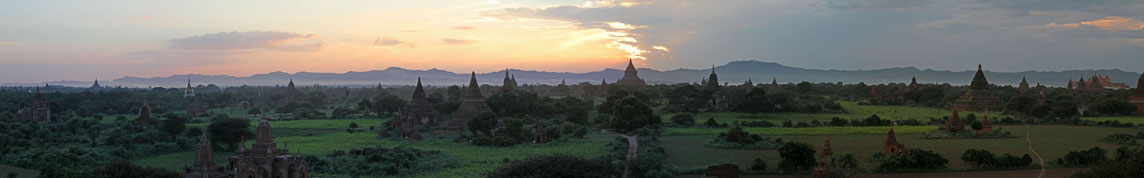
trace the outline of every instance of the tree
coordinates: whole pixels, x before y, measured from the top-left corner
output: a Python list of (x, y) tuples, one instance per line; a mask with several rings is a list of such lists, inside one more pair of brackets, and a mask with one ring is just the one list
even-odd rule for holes
[(943, 168), (948, 165), (948, 160), (937, 153), (929, 150), (924, 150), (915, 148), (906, 150), (896, 155), (889, 155), (881, 160), (879, 167), (880, 170), (889, 172), (914, 169), (934, 169)]
[(582, 178), (615, 177), (619, 174), (612, 168), (610, 163), (603, 159), (587, 159), (577, 156), (561, 154), (556, 155), (538, 156), (528, 157), (522, 160), (513, 161), (509, 164), (505, 164), (484, 175), (485, 177), (494, 178), (535, 178), (549, 177)]
[(1144, 166), (1144, 148), (1140, 147), (1119, 147), (1117, 150), (1117, 155), (1115, 160), (1101, 163), (1091, 167), (1092, 170), (1080, 172), (1072, 176), (1074, 178), (1096, 178), (1119, 177), (1139, 177), (1140, 175), (1144, 175), (1144, 169), (1140, 169)]
[(736, 107), (738, 111), (744, 112), (755, 113), (759, 113), (774, 110), (774, 105), (769, 102), (766, 96), (765, 90), (761, 88), (752, 88), (745, 96), (745, 97), (737, 101)]
[(797, 86), (796, 85), (798, 93), (803, 94), (807, 94), (811, 92), (813, 88), (813, 84), (812, 84), (808, 82), (805, 81), (798, 83)]
[(478, 114), (474, 116), (468, 121), (467, 125), (470, 131), (475, 135), (479, 135), (479, 133), (484, 133), (485, 136), (492, 136), (492, 133), (495, 128), (497, 124), (497, 119), (495, 115), (491, 112), (486, 111)]
[(180, 173), (160, 168), (143, 167), (136, 165), (129, 161), (123, 160), (119, 160), (115, 161), (112, 161), (104, 166), (94, 169), (92, 173), (98, 177), (137, 177), (160, 178), (179, 178), (183, 177)]
[(845, 153), (841, 154), (835, 154), (828, 157), (824, 159), (824, 164), (827, 169), (823, 177), (840, 178), (853, 177), (861, 172), (860, 164), (857, 159), (853, 154), (849, 153)]
[(689, 84), (683, 84), (682, 86), (676, 87), (670, 92), (668, 99), (668, 108), (673, 111), (694, 112), (698, 111), (699, 108), (704, 108), (707, 100), (709, 100), (710, 95), (705, 95), (704, 93), (694, 86)]
[(376, 101), (372, 104), (374, 112), (381, 113), (390, 113), (397, 112), (407, 104), (406, 101), (401, 99), (396, 96), (392, 95), (381, 95), (383, 96), (374, 97)]
[(681, 113), (674, 115), (671, 119), (672, 123), (677, 125), (684, 126), (691, 126), (695, 125), (695, 120), (693, 114), (689, 113)]
[(186, 128), (185, 124), (187, 121), (187, 119), (174, 114), (168, 114), (161, 124), (162, 131), (171, 135), (171, 139), (173, 139), (179, 134), (183, 132)]
[(610, 126), (617, 131), (622, 132), (626, 132), (638, 129), (647, 125), (657, 124), (661, 121), (652, 109), (645, 105), (643, 101), (633, 96), (628, 96), (617, 102), (613, 109), (613, 117)]
[(250, 138), (254, 135), (250, 128), (250, 121), (243, 119), (225, 117), (218, 117), (213, 119), (213, 120), (208, 127), (208, 132), (211, 138), (210, 141), (215, 145), (227, 145), (227, 148), (237, 148), (240, 141), (245, 138)]
[(752, 162), (750, 169), (751, 170), (757, 171), (761, 171), (766, 170), (767, 166), (767, 163), (760, 157), (756, 157)]
[(778, 167), (786, 173), (794, 173), (806, 171), (813, 167), (816, 163), (814, 155), (815, 153), (814, 149), (809, 144), (797, 142), (788, 142), (778, 149), (780, 153), (781, 161)]

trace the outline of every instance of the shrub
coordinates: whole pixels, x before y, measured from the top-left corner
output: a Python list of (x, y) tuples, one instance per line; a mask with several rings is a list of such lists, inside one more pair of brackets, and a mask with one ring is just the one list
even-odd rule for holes
[(689, 113), (681, 113), (676, 115), (671, 118), (672, 123), (681, 126), (694, 126), (695, 124), (695, 120), (693, 114)]
[(816, 163), (814, 154), (815, 152), (811, 146), (805, 143), (793, 142), (787, 142), (779, 149), (781, 160), (779, 167), (781, 169), (786, 173), (794, 173), (807, 171), (814, 166)]
[(750, 169), (756, 171), (762, 171), (767, 169), (767, 163), (759, 157), (756, 157), (752, 162)]
[(897, 155), (888, 155), (882, 159), (878, 169), (890, 172), (914, 169), (924, 169), (928, 170), (944, 168), (948, 165), (948, 160), (937, 153), (929, 150), (923, 150), (915, 148), (904, 151)]
[(1086, 166), (1101, 162), (1107, 160), (1106, 154), (1106, 150), (1098, 147), (1093, 147), (1088, 150), (1079, 152), (1075, 151), (1071, 151), (1067, 153), (1064, 157), (1057, 160), (1058, 164), (1062, 165), (1075, 166)]

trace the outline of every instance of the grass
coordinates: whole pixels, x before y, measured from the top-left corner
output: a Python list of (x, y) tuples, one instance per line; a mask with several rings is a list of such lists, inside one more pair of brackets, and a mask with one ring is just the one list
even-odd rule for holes
[(1109, 121), (1118, 121), (1122, 123), (1144, 124), (1144, 116), (1120, 116), (1118, 117), (1083, 117), (1080, 119), (1085, 120), (1089, 120), (1098, 122)]
[[(796, 128), (772, 127), (744, 127), (743, 129), (753, 134), (772, 135), (822, 135), (829, 133), (839, 135), (873, 135), (886, 134), (890, 127), (886, 126), (852, 127), (835, 127), (818, 127)], [(725, 132), (730, 128), (708, 128), (696, 127), (694, 128), (665, 128), (664, 135), (716, 135)], [(939, 126), (895, 126), (894, 128), (896, 133), (903, 134), (923, 133), (937, 129)]]
[[(864, 119), (876, 114), (882, 119), (893, 120), (906, 120), (912, 118), (919, 120), (926, 121), (932, 118), (941, 118), (952, 114), (952, 110), (924, 107), (900, 106), (868, 105), (858, 105), (857, 102), (847, 101), (838, 101), (846, 111), (845, 113), (822, 113), (818, 114), (796, 113), (765, 113), (757, 114), (725, 112), (719, 112), (699, 113), (695, 116), (697, 124), (705, 121), (709, 118), (715, 118), (717, 122), (722, 123), (738, 121), (748, 122), (753, 121), (767, 121), (779, 124), (783, 121), (790, 120), (796, 123), (802, 121), (809, 122), (815, 120), (822, 122), (826, 122), (835, 117), (846, 119)], [(667, 113), (662, 118), (664, 122), (670, 122), (670, 118), (678, 113)], [(973, 113), (979, 116), (983, 113), (975, 112), (963, 112), (958, 113), (963, 117), (968, 114)], [(998, 113), (989, 113), (996, 117), (1006, 117)]]
[(7, 176), (11, 173), (15, 173), (17, 174), (16, 178), (34, 178), (39, 177), (39, 171), (37, 170), (27, 169), (0, 164), (0, 176), (3, 176), (7, 178)]
[[(310, 120), (274, 121), (270, 123), (276, 137), (275, 141), (280, 148), (288, 148), (291, 153), (297, 153), (305, 155), (324, 155), (339, 150), (346, 150), (369, 147), (404, 147), (425, 150), (438, 150), (450, 157), (462, 161), (461, 166), (417, 174), (412, 177), (477, 177), (500, 166), (505, 159), (516, 160), (532, 155), (545, 155), (559, 153), (592, 157), (604, 154), (605, 144), (618, 135), (598, 133), (589, 134), (587, 139), (538, 145), (522, 144), (506, 147), (497, 147), (477, 146), (466, 143), (451, 142), (452, 138), (446, 137), (433, 137), (429, 132), (421, 132), (428, 139), (421, 141), (411, 141), (400, 139), (376, 139), (376, 132), (364, 132), (348, 133), (344, 131), (350, 122), (356, 122), (366, 130), (370, 125), (379, 125), (386, 119), (347, 119), (345, 120)], [(141, 158), (132, 160), (138, 164), (164, 168), (175, 169), (180, 168), (184, 158), (193, 158), (193, 149), (188, 151)], [(215, 155), (216, 162), (222, 163), (233, 153), (216, 150)], [(298, 133), (317, 131), (332, 131), (332, 132), (307, 136)], [(205, 123), (187, 127), (206, 127)], [(248, 140), (247, 144), (252, 144), (253, 140)]]
[[(755, 157), (762, 157), (772, 170), (781, 161), (776, 150), (730, 150), (706, 147), (701, 144), (702, 141), (716, 137), (716, 135), (672, 135), (663, 137), (661, 140), (669, 156), (668, 163), (684, 168), (704, 167), (719, 163), (732, 162), (746, 168)], [(1047, 163), (1061, 157), (1069, 151), (1085, 150), (1095, 146), (1111, 151), (1117, 146), (1097, 140), (1113, 133), (1136, 133), (1139, 129), (1125, 128), (1070, 126), (1044, 125), (1031, 127), (1033, 146)], [(950, 161), (950, 168), (965, 168), (966, 166), (959, 158), (966, 149), (986, 149), (998, 154), (1010, 153), (1018, 156), (1032, 153), (1027, 150), (1028, 143), (1024, 139), (1026, 130), (1024, 126), (997, 126), (993, 128), (1012, 132), (1017, 138), (985, 139), (917, 139), (915, 134), (902, 133), (895, 127), (898, 142), (909, 148), (918, 148), (932, 150), (941, 154)], [(873, 153), (880, 152), (887, 135), (838, 134), (832, 131), (831, 138), (832, 151), (836, 154), (847, 152), (855, 154), (862, 162), (862, 166), (867, 169), (877, 168), (877, 164), (870, 157)], [(819, 152), (824, 141), (824, 135), (771, 135), (769, 136), (811, 144)]]

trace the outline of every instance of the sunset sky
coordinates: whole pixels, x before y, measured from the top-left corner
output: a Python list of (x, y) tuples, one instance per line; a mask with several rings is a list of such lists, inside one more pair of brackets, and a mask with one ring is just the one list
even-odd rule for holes
[(271, 72), (335, 72), (379, 70), (389, 67), (487, 72), (509, 68), (530, 70), (584, 72), (623, 67), (630, 57), (642, 67), (657, 69), (698, 68), (752, 59), (805, 68), (854, 70), (912, 66), (942, 70), (971, 70), (980, 62), (995, 71), (1098, 69), (1120, 69), (1132, 72), (1144, 71), (1144, 1), (1106, 0), (868, 0), (631, 1), (391, 0), (300, 1), (242, 0), (167, 1), (142, 0), (131, 1), (0, 1), (0, 83), (70, 80), (113, 79), (125, 76), (151, 77), (193, 73), (243, 76)]

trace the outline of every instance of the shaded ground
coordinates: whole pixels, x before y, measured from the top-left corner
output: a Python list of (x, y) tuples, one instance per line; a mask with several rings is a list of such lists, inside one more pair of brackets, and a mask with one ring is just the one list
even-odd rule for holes
[(39, 176), (39, 171), (35, 170), (27, 169), (0, 164), (0, 176), (7, 178), (7, 176), (11, 173), (16, 173), (16, 178), (34, 178)]
[[(1023, 126), (994, 126), (994, 129), (1009, 131), (1016, 137), (1032, 137), (1037, 140), (1031, 144), (1045, 161), (1050, 162), (1062, 156), (1069, 151), (1085, 150), (1095, 146), (1111, 150), (1116, 146), (1097, 140), (1113, 133), (1137, 133), (1140, 129), (1124, 128), (1072, 126), (1040, 125), (1027, 128)], [(661, 137), (661, 142), (668, 155), (667, 162), (685, 169), (704, 168), (710, 165), (732, 162), (742, 167), (749, 167), (750, 162), (756, 157), (762, 157), (772, 170), (781, 161), (776, 150), (732, 150), (703, 147), (702, 142), (718, 135), (674, 135)], [(937, 152), (949, 160), (951, 168), (959, 168), (967, 166), (959, 159), (966, 149), (987, 149), (998, 155), (1008, 153), (1016, 155), (1033, 154), (1028, 148), (1030, 143), (1023, 138), (973, 139), (919, 139), (911, 134), (897, 134), (898, 142), (904, 144), (906, 148), (921, 148)], [(874, 169), (878, 164), (869, 160), (869, 156), (876, 152), (881, 152), (886, 137), (884, 133), (876, 135), (831, 135), (832, 148), (835, 154), (852, 153), (860, 159), (863, 169)], [(824, 140), (823, 135), (769, 135), (769, 136), (811, 144), (817, 152)], [(767, 133), (759, 133), (767, 137)]]
[[(962, 178), (966, 177), (977, 178), (1031, 178), (1036, 177), (1040, 174), (1041, 170), (1011, 170), (1007, 171), (988, 171), (966, 172), (950, 172), (928, 173), (908, 173), (886, 174), (862, 174), (855, 177), (859, 178), (917, 178), (921, 177), (930, 178)], [(1062, 168), (1060, 169), (1046, 169), (1045, 178), (1066, 178), (1077, 172), (1087, 170), (1083, 168)], [(810, 177), (809, 175), (742, 175), (741, 178), (801, 178)], [(695, 178), (702, 177), (701, 175), (681, 175), (677, 178)]]

